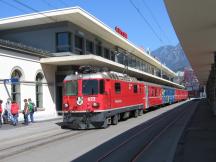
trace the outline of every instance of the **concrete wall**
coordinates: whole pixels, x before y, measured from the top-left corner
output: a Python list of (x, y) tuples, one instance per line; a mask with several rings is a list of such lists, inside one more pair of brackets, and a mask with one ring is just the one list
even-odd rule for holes
[[(42, 84), (43, 92), (43, 105), (44, 111), (39, 111), (35, 113), (36, 120), (39, 119), (37, 120), (52, 118), (57, 116), (55, 106), (55, 73), (56, 69), (55, 67), (47, 66), (48, 67), (42, 66), (39, 62), (39, 58), (34, 56), (19, 53), (11, 51), (0, 49), (0, 66), (1, 64), (0, 73), (0, 98), (4, 101), (3, 106), (4, 106), (8, 96), (6, 89), (2, 80), (11, 78), (12, 71), (16, 69), (20, 70), (22, 74), (20, 85), (21, 101), (20, 109), (23, 110), (24, 106), (23, 100), (29, 98), (31, 98), (35, 103), (36, 97), (36, 93), (35, 82), (36, 76), (38, 72), (42, 72), (44, 74), (43, 85)], [(8, 91), (9, 89), (9, 94), (11, 94), (11, 84), (6, 84)], [(23, 119), (23, 115), (21, 113), (20, 115), (20, 119)]]

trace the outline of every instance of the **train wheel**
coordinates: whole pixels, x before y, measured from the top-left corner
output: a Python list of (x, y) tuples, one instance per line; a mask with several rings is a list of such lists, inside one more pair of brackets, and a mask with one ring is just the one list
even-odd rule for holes
[(139, 114), (139, 110), (135, 110), (134, 113), (134, 117), (137, 118)]
[(119, 119), (118, 115), (114, 115), (112, 118), (112, 123), (113, 125), (117, 125), (118, 123), (118, 117)]

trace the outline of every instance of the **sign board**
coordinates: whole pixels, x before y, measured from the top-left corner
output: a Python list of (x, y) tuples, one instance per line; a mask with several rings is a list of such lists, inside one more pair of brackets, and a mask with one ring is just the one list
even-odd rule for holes
[(115, 31), (125, 38), (128, 39), (128, 34), (125, 32), (121, 30), (123, 29), (120, 29), (120, 28), (116, 26), (115, 29)]
[(13, 78), (9, 79), (4, 79), (4, 84), (16, 84), (20, 81), (16, 78)]

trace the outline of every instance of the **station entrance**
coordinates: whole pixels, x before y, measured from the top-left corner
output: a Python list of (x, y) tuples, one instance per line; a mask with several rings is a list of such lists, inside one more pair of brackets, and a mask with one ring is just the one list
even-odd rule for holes
[(56, 82), (56, 85), (55, 83), (56, 87), (56, 110), (58, 113), (58, 115), (62, 115), (62, 100), (64, 92), (63, 83), (64, 79), (67, 75), (74, 74), (75, 74), (75, 70), (76, 72), (78, 68), (78, 66), (75, 66), (70, 65), (66, 66), (57, 66), (56, 75), (55, 73), (56, 80), (55, 78)]

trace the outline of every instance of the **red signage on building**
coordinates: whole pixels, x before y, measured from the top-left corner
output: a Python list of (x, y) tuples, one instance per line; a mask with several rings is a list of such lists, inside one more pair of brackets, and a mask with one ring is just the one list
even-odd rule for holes
[(125, 38), (128, 39), (128, 37), (127, 33), (122, 31), (119, 27), (116, 26), (115, 29), (115, 31)]

